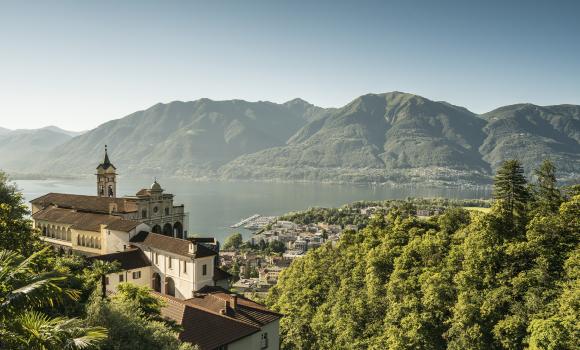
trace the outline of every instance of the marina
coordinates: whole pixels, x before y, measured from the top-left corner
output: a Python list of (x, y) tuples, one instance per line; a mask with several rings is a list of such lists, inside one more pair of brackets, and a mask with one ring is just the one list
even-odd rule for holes
[(242, 220), (235, 224), (230, 226), (230, 228), (238, 228), (243, 226), (245, 229), (252, 230), (258, 230), (263, 228), (276, 221), (278, 217), (274, 216), (264, 216), (257, 214), (251, 216)]

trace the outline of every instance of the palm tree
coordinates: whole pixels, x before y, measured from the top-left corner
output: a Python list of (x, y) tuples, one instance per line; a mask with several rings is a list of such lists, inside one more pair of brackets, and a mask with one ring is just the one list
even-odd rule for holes
[(77, 300), (79, 296), (78, 291), (62, 287), (66, 277), (53, 272), (38, 272), (38, 265), (48, 248), (46, 248), (26, 258), (13, 251), (0, 250), (0, 348), (29, 349), (81, 349), (93, 346), (107, 336), (106, 329), (99, 327), (83, 327), (83, 320), (60, 317), (52, 318), (36, 310), (43, 307), (52, 307), (67, 300)]

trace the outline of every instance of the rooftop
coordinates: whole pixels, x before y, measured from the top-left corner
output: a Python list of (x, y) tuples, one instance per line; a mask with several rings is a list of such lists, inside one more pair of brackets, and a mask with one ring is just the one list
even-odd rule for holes
[[(130, 239), (130, 242), (144, 245), (161, 250), (183, 256), (189, 256), (195, 258), (200, 258), (216, 255), (218, 253), (201, 244), (197, 244), (185, 239), (181, 239), (144, 231), (142, 231)], [(194, 257), (189, 251), (190, 244), (196, 244), (195, 255)]]
[(121, 252), (118, 252), (109, 254), (101, 255), (88, 258), (90, 261), (95, 260), (99, 260), (107, 262), (119, 262), (122, 270), (129, 270), (146, 267), (151, 265), (150, 261), (140, 249), (132, 249)]
[(45, 208), (51, 205), (54, 205), (63, 208), (73, 209), (97, 213), (104, 213), (108, 214), (110, 209), (110, 204), (114, 204), (116, 206), (115, 213), (131, 213), (137, 211), (137, 206), (135, 202), (122, 198), (117, 198), (83, 195), (56, 193), (50, 193), (29, 201), (33, 204)]
[(161, 315), (166, 318), (173, 320), (184, 328), (179, 335), (180, 340), (196, 344), (203, 350), (212, 350), (224, 345), (226, 345), (259, 331), (259, 328), (206, 309), (189, 304), (184, 301), (165, 295), (154, 292), (150, 292), (165, 301), (166, 305), (162, 308)]
[(118, 216), (78, 211), (71, 209), (66, 209), (53, 206), (49, 206), (31, 215), (36, 220), (40, 220), (63, 224), (67, 225), (71, 225), (71, 228), (82, 230), (100, 232), (100, 225), (102, 224), (111, 229), (127, 232), (136, 227), (140, 223), (130, 220), (126, 220)]

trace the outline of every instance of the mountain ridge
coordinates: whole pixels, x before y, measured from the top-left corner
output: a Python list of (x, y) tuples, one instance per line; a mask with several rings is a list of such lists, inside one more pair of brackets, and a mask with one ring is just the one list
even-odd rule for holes
[[(47, 174), (65, 167), (76, 173), (88, 175), (101, 153), (104, 144), (108, 144), (111, 156), (117, 166), (129, 172), (180, 177), (267, 180), (357, 182), (486, 183), (501, 161), (510, 158), (519, 158), (529, 170), (544, 158), (551, 157), (567, 179), (576, 179), (580, 171), (580, 106), (571, 104), (544, 106), (523, 103), (499, 107), (480, 116), (463, 107), (443, 101), (436, 101), (417, 95), (396, 91), (386, 93), (361, 95), (341, 108), (321, 108), (297, 97), (281, 104), (265, 101), (250, 102), (242, 100), (217, 101), (206, 99), (160, 103), (118, 119), (108, 121), (89, 131), (50, 147), (33, 166), (15, 165), (17, 171), (39, 171)], [(0, 167), (10, 170), (10, 162), (2, 161)]]

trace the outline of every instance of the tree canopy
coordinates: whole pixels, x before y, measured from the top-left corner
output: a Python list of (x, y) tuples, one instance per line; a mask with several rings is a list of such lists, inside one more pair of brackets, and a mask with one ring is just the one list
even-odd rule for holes
[(523, 176), (518, 162), (508, 162), (498, 175), (495, 187), (495, 202), (491, 213), (471, 212), (456, 208), (424, 221), (406, 213), (404, 208), (392, 209), (385, 214), (375, 216), (364, 229), (355, 232), (345, 231), (336, 245), (328, 243), (296, 260), (280, 276), (278, 284), (270, 290), (267, 301), (270, 307), (286, 316), (281, 321), (282, 348), (290, 349), (578, 349), (580, 304), (579, 266), (580, 262), (580, 196), (568, 197), (551, 213), (537, 209), (543, 202), (529, 198), (530, 188), (546, 185), (545, 179), (530, 185)]

